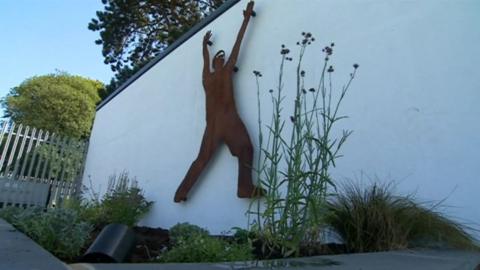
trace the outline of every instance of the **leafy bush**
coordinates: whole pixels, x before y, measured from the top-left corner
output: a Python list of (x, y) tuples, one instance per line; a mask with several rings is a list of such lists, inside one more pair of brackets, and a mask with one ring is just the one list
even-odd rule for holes
[(105, 217), (106, 223), (121, 223), (130, 226), (134, 226), (150, 209), (153, 203), (152, 201), (147, 201), (143, 194), (143, 192), (137, 185), (136, 179), (130, 180), (127, 172), (122, 172), (119, 176), (113, 175), (110, 177), (109, 184), (110, 187), (108, 191), (104, 196), (101, 203)]
[(208, 230), (202, 228), (196, 225), (190, 224), (186, 222), (184, 223), (179, 223), (170, 228), (169, 233), (169, 237), (172, 242), (175, 243), (181, 239), (187, 239), (191, 238), (195, 236), (208, 236), (209, 234)]
[(0, 211), (0, 216), (6, 220), (18, 229), (27, 235), (41, 246), (56, 256), (62, 259), (70, 259), (80, 254), (81, 249), (85, 244), (90, 234), (91, 229), (91, 225), (80, 220), (76, 212), (69, 209), (56, 208), (45, 211), (40, 208), (30, 208), (24, 209), (11, 207), (4, 210)]
[(118, 223), (130, 226), (134, 226), (149, 210), (151, 208), (152, 202), (146, 200), (143, 195), (141, 190), (136, 187), (131, 187), (126, 191), (114, 192), (106, 195), (102, 202), (103, 212), (105, 214), (104, 218), (106, 223)]
[(68, 200), (64, 205), (64, 207), (77, 211), (82, 220), (85, 220), (95, 225), (95, 227), (100, 228), (107, 224), (114, 223), (124, 224), (130, 226), (136, 225), (141, 218), (148, 212), (153, 204), (153, 202), (148, 200), (144, 197), (142, 189), (138, 187), (137, 182), (129, 177), (128, 172), (123, 172), (117, 176), (114, 174), (110, 176), (107, 191), (100, 200), (98, 194), (93, 193), (92, 199), (88, 200), (84, 199), (80, 200)]
[(410, 196), (397, 196), (393, 194), (391, 184), (382, 185), (374, 184), (364, 188), (355, 183), (347, 183), (343, 188), (328, 204), (329, 212), (326, 219), (327, 223), (336, 230), (343, 239), (350, 251), (355, 252), (363, 252), (380, 251), (413, 247), (427, 247), (438, 246), (470, 249), (475, 247), (473, 239), (465, 230), (465, 226), (449, 219), (436, 211), (438, 205), (432, 208), (428, 208), (418, 203)]
[(78, 215), (80, 220), (84, 221), (93, 225), (97, 229), (102, 227), (106, 224), (108, 224), (102, 206), (100, 202), (96, 200), (87, 200), (74, 198), (70, 198), (63, 201), (62, 207), (68, 209), (75, 211)]
[(257, 82), (259, 143), (260, 151), (256, 167), (258, 181), (266, 191), (263, 199), (258, 200), (256, 207), (250, 207), (250, 213), (255, 215), (255, 227), (268, 254), (280, 253), (282, 257), (299, 256), (301, 244), (317, 244), (320, 240), (323, 222), (321, 209), (324, 209), (328, 188), (334, 186), (334, 182), (330, 175), (330, 170), (341, 155), (340, 151), (352, 131), (343, 130), (335, 139), (335, 128), (337, 122), (347, 117), (341, 114), (339, 109), (355, 76), (358, 66), (354, 63), (352, 72), (344, 86), (336, 92), (332, 85), (333, 68), (331, 61), (334, 43), (323, 48), (322, 69), (318, 75), (319, 81), (316, 87), (306, 86), (306, 73), (302, 68), (303, 62), (309, 47), (315, 40), (311, 33), (304, 32), (301, 39), (297, 44), (299, 49), (296, 58), (296, 87), (292, 90), (294, 97), (291, 115), (283, 115), (286, 97), (284, 86), (284, 70), (291, 60), (290, 51), (283, 44), (281, 48), (281, 61), (278, 82), (275, 89), (269, 91), (273, 109), (269, 118), (271, 122), (267, 126), (267, 134), (264, 138), (261, 115), (259, 78), (263, 75), (258, 71), (253, 71)]
[(161, 262), (219, 262), (232, 261), (251, 260), (253, 259), (251, 246), (246, 243), (241, 244), (228, 242), (219, 238), (209, 236), (208, 231), (197, 226), (186, 223), (176, 225), (170, 229), (169, 233), (174, 245), (171, 249), (161, 255), (157, 260)]
[(0, 218), (1, 218), (8, 222), (12, 224), (15, 219), (16, 215), (17, 215), (24, 210), (23, 209), (18, 207), (5, 207), (7, 208), (0, 209)]
[(250, 243), (257, 238), (258, 238), (254, 231), (251, 231), (243, 229), (238, 227), (231, 228), (234, 230), (233, 238), (235, 241), (236, 242), (240, 244)]
[(198, 235), (187, 239), (180, 239), (173, 248), (160, 256), (159, 261), (164, 262), (218, 262), (235, 261), (252, 260), (253, 258), (250, 246), (246, 244), (229, 243), (223, 240), (217, 238)]

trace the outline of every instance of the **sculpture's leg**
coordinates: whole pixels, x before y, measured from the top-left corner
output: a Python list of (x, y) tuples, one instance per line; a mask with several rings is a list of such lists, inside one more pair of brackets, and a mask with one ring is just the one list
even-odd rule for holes
[(250, 198), (264, 195), (264, 190), (254, 185), (252, 181), (253, 152), (253, 147), (246, 129), (240, 118), (238, 118), (232, 121), (225, 138), (225, 142), (229, 148), (231, 153), (238, 158), (238, 183), (237, 196), (241, 198)]
[(202, 142), (199, 153), (197, 157), (190, 167), (185, 177), (175, 193), (174, 202), (186, 201), (188, 193), (198, 179), (198, 178), (208, 163), (216, 149), (218, 145), (218, 141), (216, 139), (214, 135), (213, 128), (209, 128), (208, 125), (203, 136)]

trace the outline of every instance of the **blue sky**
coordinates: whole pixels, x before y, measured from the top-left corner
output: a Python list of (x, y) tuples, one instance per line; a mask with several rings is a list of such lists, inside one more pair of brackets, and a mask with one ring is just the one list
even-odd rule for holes
[(113, 74), (108, 66), (103, 63), (100, 46), (93, 43), (99, 36), (98, 32), (92, 32), (86, 28), (91, 18), (95, 17), (95, 12), (104, 8), (100, 0), (0, 0), (0, 97), (4, 97), (12, 87), (19, 85), (25, 79), (37, 75), (51, 74), (57, 70), (65, 71), (71, 74), (84, 76), (105, 82), (109, 81)]

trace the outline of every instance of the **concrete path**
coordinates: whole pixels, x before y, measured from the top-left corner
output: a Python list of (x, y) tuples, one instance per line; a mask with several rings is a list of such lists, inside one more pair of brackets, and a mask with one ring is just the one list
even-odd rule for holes
[(215, 269), (236, 269), (240, 270), (261, 269), (298, 269), (307, 270), (311, 269), (334, 270), (426, 270), (430, 269), (439, 270), (474, 270), (480, 262), (480, 253), (456, 251), (422, 250), (415, 250), (413, 251), (400, 251), (357, 254), (325, 256), (321, 256), (299, 259), (294, 259), (245, 263), (200, 264), (94, 264), (77, 264), (71, 265), (73, 270), (152, 270), (156, 269), (169, 270), (183, 270), (194, 269), (198, 270)]
[(337, 270), (424, 270), (428, 269), (441, 270), (480, 270), (475, 268), (480, 264), (480, 253), (449, 250), (418, 250), (339, 255), (269, 261), (228, 263), (174, 264), (156, 264), (152, 263), (138, 264), (78, 264), (66, 265), (23, 234), (0, 218), (0, 270), (105, 270), (151, 270), (155, 269), (172, 270), (182, 270), (193, 269), (197, 270), (216, 269), (246, 269), (300, 269), (305, 270), (314, 269)]
[(0, 219), (0, 270), (65, 270), (69, 269), (66, 265), (41, 247), (32, 240), (9, 224), (2, 219)]

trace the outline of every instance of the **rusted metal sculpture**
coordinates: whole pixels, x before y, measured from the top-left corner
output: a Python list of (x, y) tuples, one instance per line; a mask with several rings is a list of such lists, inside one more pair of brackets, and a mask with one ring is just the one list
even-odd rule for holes
[(203, 42), (203, 56), (204, 60), (203, 73), (203, 84), (206, 96), (206, 128), (203, 137), (199, 153), (195, 161), (191, 165), (185, 177), (175, 193), (174, 202), (186, 201), (188, 193), (197, 180), (218, 147), (223, 142), (227, 145), (232, 155), (238, 157), (238, 183), (237, 196), (241, 198), (249, 198), (262, 195), (264, 191), (256, 187), (252, 182), (252, 174), (253, 148), (247, 130), (238, 113), (235, 105), (233, 89), (233, 74), (236, 69), (235, 65), (239, 54), (241, 43), (245, 33), (250, 17), (255, 15), (253, 10), (254, 2), (250, 1), (244, 13), (244, 19), (231, 53), (229, 59), (225, 62), (225, 52), (222, 50), (216, 53), (212, 61), (213, 73), (210, 69), (210, 60), (208, 46), (212, 44), (210, 40), (212, 34), (209, 30), (204, 37)]

